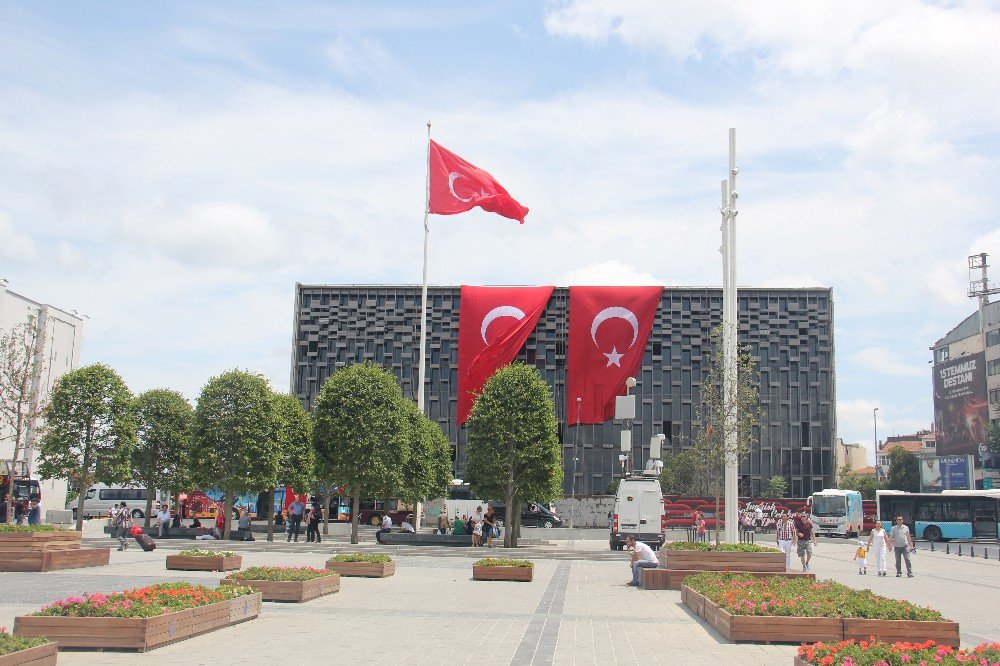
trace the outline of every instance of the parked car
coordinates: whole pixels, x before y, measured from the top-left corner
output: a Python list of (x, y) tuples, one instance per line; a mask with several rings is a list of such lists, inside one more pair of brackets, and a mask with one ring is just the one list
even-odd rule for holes
[(615, 500), (611, 524), (609, 544), (612, 550), (622, 550), (628, 537), (632, 537), (650, 546), (655, 550), (662, 546), (665, 540), (665, 531), (667, 519), (658, 477), (633, 476), (621, 480)]
[[(538, 502), (525, 502), (521, 504), (521, 527), (539, 527), (550, 528), (563, 526), (563, 521), (556, 513), (543, 504)], [(501, 521), (506, 522), (506, 507), (502, 504), (490, 504), (493, 508), (495, 516)]]

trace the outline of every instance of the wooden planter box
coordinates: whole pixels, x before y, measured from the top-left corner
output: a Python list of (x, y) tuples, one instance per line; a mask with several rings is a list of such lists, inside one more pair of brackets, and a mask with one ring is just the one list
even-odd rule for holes
[(350, 562), (340, 562), (328, 561), (325, 568), (335, 570), (340, 576), (351, 577), (376, 577), (378, 578), (392, 576), (395, 572), (395, 561), (384, 563)]
[[(640, 582), (643, 589), (661, 589), (680, 590), (685, 579), (689, 576), (705, 572), (697, 570), (659, 569), (644, 568), (640, 570)], [(804, 578), (815, 579), (815, 573), (797, 572), (742, 572), (751, 575), (762, 577)]]
[(47, 636), (64, 648), (114, 649), (129, 649), (143, 651), (258, 617), (262, 596), (258, 593), (195, 608), (166, 614), (150, 618), (113, 618), (34, 616), (15, 617), (14, 636)]
[(241, 581), (234, 581), (223, 578), (219, 583), (223, 585), (237, 582), (244, 585), (248, 585), (261, 594), (264, 601), (298, 602), (307, 601), (317, 597), (338, 592), (340, 588), (340, 574), (333, 573), (328, 575), (304, 581), (239, 580)]
[(473, 570), (473, 576), (474, 580), (513, 581), (529, 582), (533, 580), (533, 567), (503, 566), (486, 566), (474, 565)]
[(15, 652), (0, 656), (0, 666), (51, 666), (56, 664), (57, 656), (57, 643), (50, 642), (45, 644), (32, 648)]
[(8, 532), (0, 533), (0, 553), (9, 552), (79, 549), (81, 546), (82, 532), (66, 530), (58, 531), (36, 532)]
[(756, 572), (785, 572), (786, 555), (781, 551), (753, 553), (714, 551), (672, 550), (662, 549), (657, 552), (661, 567), (668, 569), (703, 571)]
[[(795, 644), (837, 641), (853, 638), (867, 640), (870, 635), (892, 642), (898, 640), (920, 642), (932, 639), (941, 644), (959, 647), (959, 624), (954, 622), (938, 622), (811, 617), (757, 616), (734, 615), (723, 609), (703, 595), (684, 585), (682, 589), (682, 602), (727, 639), (736, 642), (775, 643), (791, 643)], [(858, 633), (863, 627), (865, 634)]]
[(0, 552), (0, 571), (41, 572), (62, 569), (102, 566), (108, 565), (110, 560), (110, 548), (78, 548), (59, 550), (28, 550), (17, 552), (12, 551)]
[(222, 571), (239, 570), (242, 566), (242, 555), (224, 556), (197, 556), (167, 555), (166, 560), (166, 568), (170, 570)]

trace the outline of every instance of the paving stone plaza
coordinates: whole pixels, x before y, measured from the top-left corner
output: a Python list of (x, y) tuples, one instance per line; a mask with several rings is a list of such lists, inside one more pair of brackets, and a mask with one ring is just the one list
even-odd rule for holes
[[(343, 536), (333, 535), (323, 543), (226, 543), (226, 547), (241, 553), (247, 565), (320, 566), (335, 552), (386, 552), (396, 559), (396, 576), (382, 579), (342, 578), (341, 592), (300, 604), (265, 603), (260, 618), (139, 654), (132, 652), (62, 651), (59, 664), (182, 664), (267, 663), (434, 664), (792, 664), (793, 645), (730, 644), (680, 604), (680, 592), (628, 588), (627, 554), (609, 551), (602, 530), (538, 530), (526, 530), (529, 544), (517, 554), (535, 562), (535, 579), (529, 583), (472, 581), (473, 560), (484, 555), (483, 549), (430, 547), (380, 547), (367, 532), (361, 545), (352, 547)], [(1000, 640), (997, 597), (1000, 592), (1000, 567), (996, 544), (987, 546), (988, 560), (979, 545), (976, 559), (964, 556), (922, 549), (914, 556), (915, 579), (858, 575), (852, 561), (852, 542), (820, 541), (811, 568), (819, 576), (936, 608), (959, 623), (964, 646)], [(157, 550), (148, 554), (134, 547), (124, 552), (112, 551), (111, 566), (41, 573), (0, 573), (0, 625), (11, 627), (15, 618), (59, 598), (87, 592), (112, 591), (176, 579), (215, 587), (221, 574), (210, 572), (168, 572), (164, 566), (165, 555), (191, 545), (162, 539)], [(90, 521), (84, 545), (108, 545), (95, 528), (100, 521)], [(770, 543), (766, 534), (757, 543)]]

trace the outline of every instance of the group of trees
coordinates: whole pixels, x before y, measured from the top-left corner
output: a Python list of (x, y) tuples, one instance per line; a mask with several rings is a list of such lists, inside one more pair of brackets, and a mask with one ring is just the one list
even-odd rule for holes
[[(451, 476), (450, 450), (442, 431), (404, 398), (393, 376), (372, 365), (351, 366), (338, 371), (326, 382), (311, 418), (296, 397), (273, 392), (264, 376), (240, 370), (229, 371), (208, 380), (194, 409), (179, 392), (158, 388), (134, 396), (116, 371), (98, 363), (68, 373), (59, 378), (44, 414), (46, 426), (39, 448), (39, 472), (43, 477), (68, 479), (84, 491), (93, 483), (130, 484), (149, 489), (146, 511), (148, 525), (154, 489), (181, 492), (197, 487), (222, 490), (225, 521), (224, 539), (229, 537), (233, 498), (248, 493), (271, 493), (280, 483), (301, 492), (320, 490), (326, 498), (328, 515), (330, 491), (335, 486), (351, 487), (355, 501), (353, 537), (356, 543), (358, 504), (361, 495), (395, 495), (415, 503), (444, 493)], [(77, 529), (82, 528), (84, 492), (78, 498)], [(268, 509), (269, 539), (273, 534), (273, 512)]]
[(908, 451), (901, 446), (893, 446), (888, 449), (889, 469), (886, 480), (878, 481), (874, 475), (863, 475), (855, 473), (849, 466), (845, 466), (839, 470), (838, 476), (839, 480), (838, 485), (840, 489), (857, 490), (867, 500), (875, 500), (877, 490), (882, 489), (898, 490), (908, 492), (920, 492), (920, 474), (919, 470), (920, 458), (912, 452)]

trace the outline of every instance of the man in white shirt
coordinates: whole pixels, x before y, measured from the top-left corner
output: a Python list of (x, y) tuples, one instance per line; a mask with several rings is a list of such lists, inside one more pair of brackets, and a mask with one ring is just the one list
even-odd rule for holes
[(627, 547), (631, 551), (631, 558), (632, 580), (627, 584), (630, 586), (639, 587), (639, 573), (641, 568), (654, 568), (658, 567), (658, 560), (656, 555), (650, 546), (642, 542), (638, 542), (633, 536), (629, 536), (626, 540)]
[(392, 528), (392, 520), (388, 513), (385, 513), (382, 518), (382, 527), (376, 534), (376, 539), (378, 543), (382, 543), (381, 538), (383, 533), (390, 533)]
[(905, 560), (905, 564), (908, 577), (913, 577), (910, 558), (910, 553), (915, 551), (915, 546), (912, 534), (901, 516), (896, 516), (896, 523), (892, 528), (889, 536), (895, 553), (896, 576), (901, 578), (901, 559)]
[(166, 503), (161, 505), (160, 511), (157, 513), (158, 531), (158, 536), (162, 538), (168, 533), (169, 526), (171, 517), (169, 507)]

